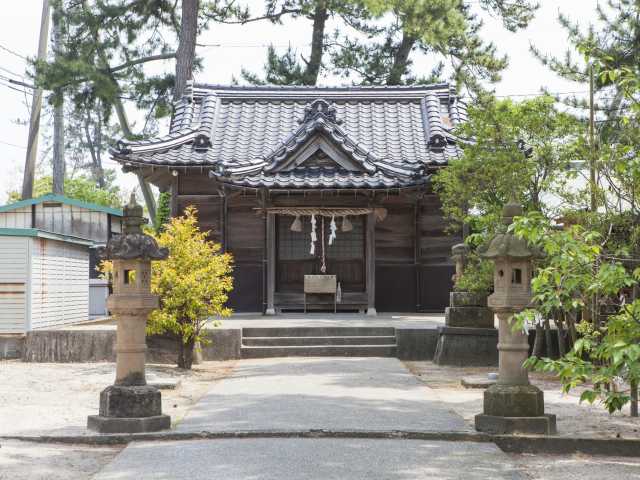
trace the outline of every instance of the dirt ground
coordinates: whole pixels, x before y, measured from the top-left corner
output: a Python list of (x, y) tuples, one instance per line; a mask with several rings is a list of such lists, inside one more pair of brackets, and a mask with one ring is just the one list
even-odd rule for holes
[(10, 441), (1, 441), (0, 446), (0, 480), (84, 480), (90, 478), (110, 462), (122, 450), (123, 446), (94, 447), (88, 446), (52, 444), (37, 444), (28, 442)]
[[(561, 383), (551, 376), (538, 373), (530, 373), (531, 382), (543, 390), (545, 397), (545, 412), (557, 415), (558, 435), (570, 437), (577, 436), (585, 437), (628, 438), (640, 439), (640, 418), (630, 418), (628, 406), (623, 412), (611, 415), (599, 404), (579, 403), (580, 390), (579, 388), (567, 395), (561, 393)], [(431, 362), (404, 362), (409, 370), (433, 390), (429, 394), (435, 395), (434, 400), (439, 400), (449, 405), (451, 410), (462, 416), (472, 429), (475, 415), (482, 412), (483, 389), (467, 389), (460, 384), (463, 377), (485, 377), (490, 372), (496, 372), (497, 368), (471, 367), (449, 367), (436, 365)]]
[[(17, 361), (0, 361), (0, 435), (51, 435), (72, 434), (81, 435), (89, 433), (86, 429), (87, 416), (98, 413), (100, 391), (114, 382), (115, 374), (115, 365), (111, 363), (84, 363), (80, 364), (42, 363), (25, 363)], [(170, 414), (174, 425), (182, 419), (187, 411), (211, 386), (214, 381), (228, 376), (233, 369), (235, 361), (220, 362), (205, 362), (188, 371), (165, 365), (147, 365), (147, 381), (173, 379), (181, 381), (175, 390), (162, 390), (163, 413)]]

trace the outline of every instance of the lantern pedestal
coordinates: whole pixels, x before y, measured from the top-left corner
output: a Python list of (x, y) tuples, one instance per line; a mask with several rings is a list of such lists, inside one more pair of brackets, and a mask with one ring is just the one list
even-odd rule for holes
[(529, 383), (527, 370), (522, 366), (527, 357), (529, 348), (527, 337), (523, 331), (513, 331), (511, 325), (512, 312), (499, 311), (497, 315), (499, 320), (499, 375), (497, 383), (489, 387), (484, 393), (483, 413), (475, 416), (475, 428), (479, 431), (495, 434), (509, 434), (518, 433), (551, 435), (556, 433), (556, 416), (544, 414), (544, 394), (539, 388)]
[[(145, 336), (146, 320), (150, 312), (158, 306), (158, 299), (155, 295), (143, 294), (114, 294), (107, 299), (109, 310), (114, 313), (118, 321), (116, 348), (117, 357), (116, 364), (116, 379), (115, 384), (104, 389), (100, 395), (99, 415), (88, 416), (87, 428), (103, 433), (137, 433), (152, 432), (170, 428), (171, 422), (170, 416), (162, 414), (161, 401), (161, 393), (157, 388), (146, 385), (145, 372), (145, 357), (146, 347)], [(144, 271), (137, 265), (139, 272)]]
[(134, 194), (130, 202), (124, 209), (124, 233), (108, 240), (107, 246), (98, 252), (101, 258), (113, 261), (113, 293), (107, 300), (108, 309), (117, 318), (116, 347), (116, 382), (102, 391), (100, 395), (99, 415), (88, 416), (87, 428), (103, 433), (135, 433), (152, 432), (170, 428), (171, 418), (162, 414), (161, 394), (159, 390), (145, 383), (146, 325), (149, 314), (160, 305), (158, 296), (151, 294), (151, 260), (162, 260), (167, 258), (168, 250), (158, 247), (155, 239), (142, 233), (140, 225), (144, 223), (142, 216), (142, 207), (136, 204)]
[[(539, 252), (529, 246), (525, 240), (514, 235), (510, 230), (493, 237), (484, 251), (480, 252), (481, 256), (494, 262), (494, 292), (488, 299), (488, 305), (497, 315), (499, 322), (499, 337), (498, 341), (499, 363), (498, 382), (485, 390), (483, 413), (475, 416), (475, 428), (479, 431), (496, 434), (510, 434), (517, 433), (550, 435), (556, 433), (556, 415), (546, 415), (544, 411), (544, 396), (542, 391), (529, 383), (528, 372), (523, 366), (528, 356), (529, 348), (527, 334), (521, 329), (513, 329), (512, 316), (528, 306), (532, 298), (531, 281), (533, 274), (533, 259), (539, 256)], [(523, 214), (522, 207), (513, 201), (504, 206), (502, 214), (504, 226), (510, 226), (514, 218)]]

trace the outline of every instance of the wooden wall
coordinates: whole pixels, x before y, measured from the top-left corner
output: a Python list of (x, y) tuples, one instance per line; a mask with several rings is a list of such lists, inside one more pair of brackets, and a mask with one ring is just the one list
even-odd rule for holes
[(0, 236), (0, 333), (23, 333), (27, 327), (27, 306), (26, 295), (28, 291), (29, 273), (29, 244), (32, 239), (25, 237)]
[(428, 194), (418, 202), (418, 219), (417, 226), (419, 241), (417, 254), (418, 260), (418, 298), (420, 311), (437, 312), (443, 311), (449, 302), (449, 294), (453, 286), (452, 278), (455, 270), (451, 257), (451, 247), (461, 241), (461, 237), (449, 235), (446, 231), (446, 224), (442, 216), (440, 201), (435, 194)]
[(198, 210), (198, 215), (201, 228), (210, 231), (210, 238), (214, 241), (220, 243), (224, 249), (234, 256), (234, 290), (230, 293), (229, 306), (239, 312), (258, 312), (263, 310), (264, 219), (253, 209), (259, 206), (259, 200), (255, 195), (236, 193), (229, 194), (225, 197), (221, 195), (213, 181), (204, 175), (178, 176), (176, 202), (178, 215), (182, 213), (187, 206), (194, 205)]
[(31, 329), (45, 328), (87, 321), (89, 317), (89, 250), (87, 246), (78, 245), (67, 242), (38, 238), (31, 238), (31, 325)]

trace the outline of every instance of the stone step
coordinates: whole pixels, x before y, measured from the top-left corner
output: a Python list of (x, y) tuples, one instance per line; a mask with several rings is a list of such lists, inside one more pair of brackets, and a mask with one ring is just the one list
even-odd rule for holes
[(395, 327), (250, 327), (241, 329), (243, 338), (256, 337), (347, 337), (370, 336), (395, 336)]
[(310, 346), (333, 345), (337, 346), (342, 345), (379, 345), (396, 346), (396, 336), (322, 336), (318, 337), (300, 336), (293, 337), (244, 337), (242, 342), (243, 346)]
[(358, 357), (396, 357), (396, 345), (359, 345), (355, 346), (341, 345), (319, 345), (317, 346), (243, 346), (241, 349), (241, 358), (260, 358), (283, 357), (300, 356), (304, 357), (327, 356)]

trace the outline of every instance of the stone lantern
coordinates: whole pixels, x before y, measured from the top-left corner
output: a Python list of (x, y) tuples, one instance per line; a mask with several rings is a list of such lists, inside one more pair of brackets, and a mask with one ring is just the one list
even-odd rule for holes
[(453, 277), (454, 282), (458, 281), (463, 275), (469, 253), (469, 247), (463, 243), (453, 245), (452, 250), (452, 254), (451, 258), (455, 263), (455, 273)]
[[(519, 312), (528, 306), (531, 300), (532, 259), (540, 254), (528, 246), (526, 241), (510, 233), (495, 235), (481, 256), (494, 261), (494, 292), (488, 299), (488, 305), (497, 315), (499, 322), (499, 372), (498, 381), (484, 392), (484, 413), (475, 416), (476, 430), (500, 434), (509, 433), (555, 434), (556, 430), (556, 415), (545, 414), (543, 392), (538, 388), (530, 384), (527, 370), (522, 366), (528, 356), (529, 346), (526, 332), (519, 330), (513, 332), (511, 320), (514, 314)], [(510, 201), (503, 209), (503, 223), (508, 226), (512, 223), (513, 217), (522, 215), (522, 206)]]
[(113, 261), (113, 293), (107, 300), (108, 307), (117, 320), (116, 361), (116, 379), (114, 384), (101, 392), (99, 414), (88, 417), (88, 428), (104, 433), (133, 433), (155, 431), (170, 428), (170, 417), (161, 413), (161, 395), (159, 390), (146, 384), (145, 373), (145, 354), (146, 350), (145, 333), (148, 314), (159, 306), (158, 297), (150, 293), (151, 261), (167, 259), (168, 249), (159, 247), (154, 239), (142, 232), (141, 225), (145, 223), (141, 206), (137, 204), (133, 193), (130, 202), (124, 209), (123, 233), (110, 239), (105, 247), (98, 251), (100, 258)]

